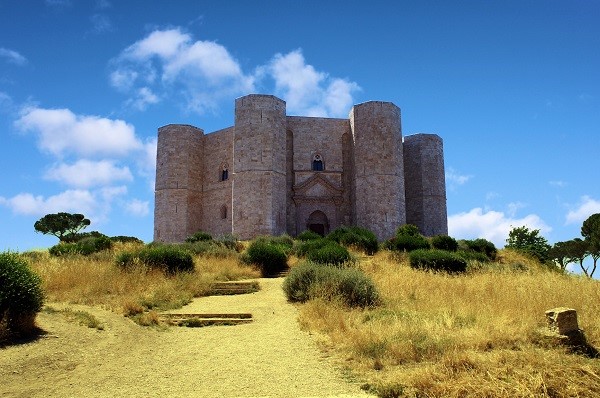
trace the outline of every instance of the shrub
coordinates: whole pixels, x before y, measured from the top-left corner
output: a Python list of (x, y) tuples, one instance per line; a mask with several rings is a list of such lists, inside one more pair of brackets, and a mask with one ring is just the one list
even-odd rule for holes
[(412, 224), (406, 224), (399, 227), (398, 228), (396, 232), (396, 236), (419, 236), (421, 235), (419, 230), (418, 227)]
[(70, 233), (66, 235), (63, 236), (62, 242), (73, 243), (79, 242), (80, 240), (91, 237), (95, 238), (104, 237), (108, 237), (98, 231), (89, 231), (91, 232), (74, 233)]
[(192, 256), (189, 252), (176, 246), (166, 245), (155, 245), (151, 246), (147, 246), (135, 253), (127, 252), (123, 252), (116, 257), (116, 262), (120, 267), (127, 268), (137, 263), (136, 260), (141, 264), (147, 267), (161, 270), (167, 274), (172, 275), (181, 272), (190, 272), (194, 271), (194, 264)]
[(467, 262), (461, 257), (455, 253), (434, 249), (428, 250), (420, 249), (411, 252), (409, 257), (410, 261), (410, 265), (412, 268), (436, 271), (443, 271), (453, 273), (466, 272)]
[(283, 288), (288, 300), (294, 302), (304, 302), (319, 297), (329, 300), (339, 300), (350, 307), (368, 307), (377, 305), (380, 301), (378, 292), (372, 280), (359, 270), (348, 268), (344, 269), (329, 267), (324, 267), (314, 263), (308, 262), (293, 268), (284, 281)]
[(129, 243), (140, 244), (144, 244), (144, 242), (140, 239), (136, 237), (128, 236), (113, 236), (115, 237), (110, 237), (111, 242)]
[(211, 241), (213, 240), (212, 236), (208, 233), (201, 231), (197, 231), (197, 232), (187, 238), (186, 238), (185, 242), (192, 243), (202, 241)]
[(308, 256), (312, 252), (318, 250), (326, 245), (332, 241), (322, 238), (318, 239), (308, 240), (299, 244), (295, 249), (295, 254), (299, 257), (304, 257)]
[(315, 263), (333, 265), (340, 266), (347, 262), (351, 259), (350, 254), (346, 248), (333, 241), (326, 241), (325, 239), (326, 244), (317, 249), (312, 250), (307, 253), (307, 259)]
[(217, 242), (226, 248), (230, 250), (234, 250), (239, 253), (240, 252), (242, 252), (244, 248), (242, 243), (240, 242), (238, 238), (231, 234), (226, 234), (222, 236), (221, 236), (216, 239)]
[(317, 240), (322, 238), (323, 237), (314, 231), (306, 230), (296, 236), (296, 239), (305, 242), (303, 241)]
[(247, 261), (260, 267), (263, 276), (271, 276), (283, 271), (287, 268), (287, 258), (286, 254), (281, 246), (270, 242), (266, 239), (261, 239), (259, 238), (251, 243), (246, 253)]
[(345, 226), (341, 226), (327, 235), (327, 239), (329, 239), (348, 247), (354, 247), (364, 252), (370, 256), (378, 251), (378, 242), (374, 233), (368, 229), (356, 226), (347, 227)]
[(466, 261), (472, 261), (485, 262), (489, 262), (490, 259), (483, 253), (473, 251), (465, 250), (459, 250), (455, 253)]
[(41, 287), (41, 280), (29, 267), (27, 261), (16, 253), (8, 252), (2, 252), (0, 255), (0, 339), (2, 335), (17, 334), (26, 334), (33, 331), (35, 315), (40, 311), (43, 305), (44, 296)]
[(469, 250), (473, 252), (482, 253), (492, 260), (496, 259), (497, 251), (495, 245), (491, 242), (487, 240), (482, 238), (471, 240), (462, 240), (459, 242), (460, 246), (466, 246), (465, 250)]
[(81, 239), (76, 242), (68, 243), (60, 243), (50, 248), (49, 253), (54, 256), (60, 256), (76, 254), (89, 255), (104, 250), (110, 249), (112, 246), (112, 240), (108, 237), (104, 235), (98, 236), (89, 236)]
[(420, 250), (429, 249), (430, 247), (429, 243), (426, 238), (420, 235), (397, 235), (393, 240), (393, 249), (399, 251), (403, 251), (410, 252), (416, 250)]
[(431, 240), (431, 246), (436, 249), (449, 251), (453, 252), (457, 251), (458, 247), (458, 242), (453, 238), (449, 236), (443, 235), (436, 235)]

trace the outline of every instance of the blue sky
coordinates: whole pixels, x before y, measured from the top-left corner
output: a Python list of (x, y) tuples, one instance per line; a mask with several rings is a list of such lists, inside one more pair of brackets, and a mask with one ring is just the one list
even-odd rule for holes
[(485, 237), (502, 247), (511, 227), (524, 225), (539, 230), (551, 243), (578, 237), (582, 220), (600, 211), (600, 188), (597, 164), (600, 136), (600, 0), (417, 1), (218, 1), (0, 0), (0, 8), (0, 212), (0, 249), (24, 250), (54, 245), (56, 238), (34, 233), (33, 223), (45, 214), (62, 211), (83, 213), (92, 219), (91, 229), (111, 235), (130, 235), (151, 241), (153, 228), (153, 191), (157, 127), (171, 123), (191, 123), (209, 132), (232, 125), (234, 98), (250, 93), (274, 94), (287, 101), (288, 114), (346, 117), (352, 104), (373, 100), (391, 101), (402, 109), (403, 135), (423, 132), (440, 134), (444, 141), (450, 235), (459, 238)]

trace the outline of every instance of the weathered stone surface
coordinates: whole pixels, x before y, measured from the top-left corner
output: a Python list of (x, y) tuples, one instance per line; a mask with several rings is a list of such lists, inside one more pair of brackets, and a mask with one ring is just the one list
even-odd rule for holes
[(554, 331), (561, 335), (568, 335), (568, 334), (579, 330), (576, 310), (570, 308), (560, 307), (549, 310), (545, 312), (548, 324), (548, 328), (552, 331)]
[(232, 233), (243, 239), (250, 239), (262, 234), (279, 235), (283, 233), (295, 235), (310, 228), (326, 233), (342, 225), (358, 225), (372, 230), (380, 240), (392, 237), (397, 227), (407, 222), (416, 224), (424, 235), (447, 234), (445, 182), (442, 141), (437, 135), (423, 134), (402, 138), (400, 109), (390, 102), (372, 101), (354, 106), (348, 119), (287, 116), (285, 101), (270, 95), (249, 95), (237, 99), (235, 105), (235, 125), (209, 134), (195, 127), (186, 125), (167, 125), (159, 129), (157, 157), (154, 240), (168, 242), (181, 241), (198, 230), (203, 230), (215, 235)]

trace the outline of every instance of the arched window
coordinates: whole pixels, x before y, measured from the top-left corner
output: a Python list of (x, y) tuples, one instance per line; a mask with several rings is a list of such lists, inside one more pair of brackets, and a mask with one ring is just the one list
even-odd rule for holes
[(322, 158), (320, 154), (315, 154), (313, 157), (312, 166), (312, 170), (315, 171), (322, 171), (324, 170), (324, 166)]
[(221, 219), (226, 219), (227, 217), (227, 206), (223, 205), (220, 209), (220, 215)]
[(228, 180), (228, 167), (227, 163), (223, 163), (221, 169), (220, 181), (224, 181)]

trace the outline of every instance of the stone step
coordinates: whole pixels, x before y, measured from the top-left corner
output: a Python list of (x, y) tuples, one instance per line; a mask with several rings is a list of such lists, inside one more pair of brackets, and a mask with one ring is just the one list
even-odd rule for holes
[(217, 282), (211, 285), (210, 295), (224, 295), (247, 294), (256, 292), (261, 289), (257, 281), (246, 281), (242, 282), (238, 281), (228, 281), (226, 282)]
[(198, 327), (221, 325), (236, 325), (245, 323), (249, 323), (253, 321), (252, 314), (248, 313), (207, 313), (201, 314), (197, 313), (193, 314), (173, 313), (164, 313), (160, 315), (160, 319), (167, 324), (175, 326)]

